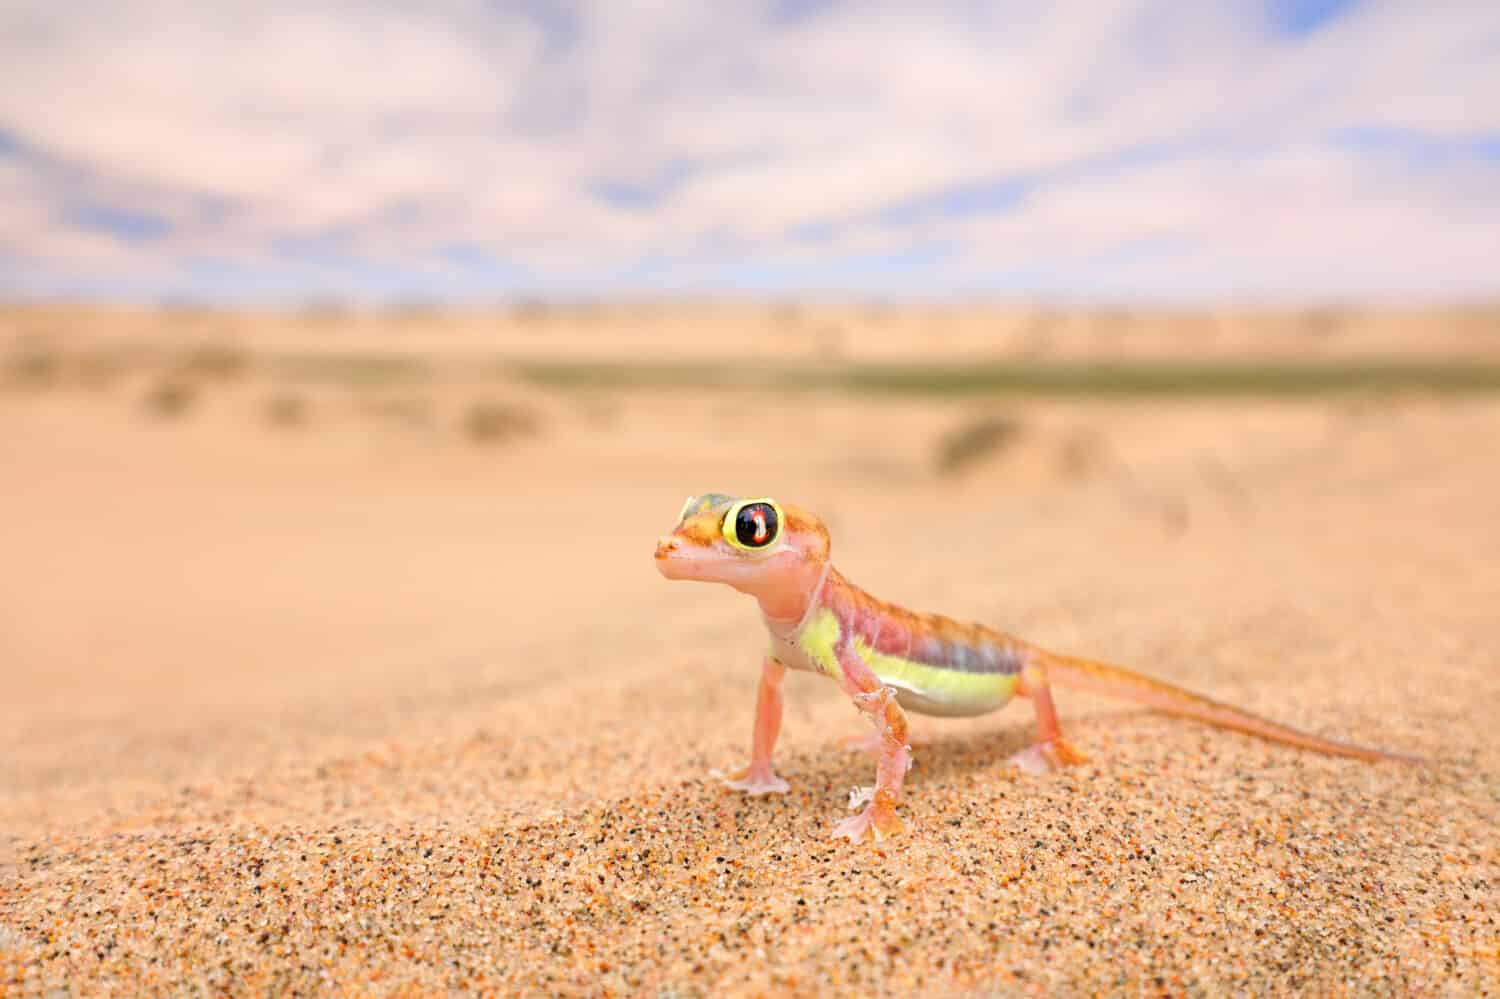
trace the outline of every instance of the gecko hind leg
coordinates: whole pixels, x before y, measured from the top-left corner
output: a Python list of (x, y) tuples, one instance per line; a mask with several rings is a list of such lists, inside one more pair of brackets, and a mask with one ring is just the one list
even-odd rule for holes
[(772, 756), (781, 726), (783, 707), (782, 685), (786, 668), (780, 661), (768, 655), (764, 662), (758, 693), (754, 726), (752, 734), (750, 763), (728, 776), (724, 782), (729, 788), (754, 796), (788, 793), (789, 784), (774, 773)]
[(1032, 701), (1037, 718), (1037, 741), (1009, 758), (1010, 764), (1023, 772), (1034, 774), (1044, 774), (1060, 769), (1064, 766), (1086, 762), (1087, 758), (1062, 736), (1044, 667), (1037, 664), (1028, 664), (1022, 671), (1016, 691)]

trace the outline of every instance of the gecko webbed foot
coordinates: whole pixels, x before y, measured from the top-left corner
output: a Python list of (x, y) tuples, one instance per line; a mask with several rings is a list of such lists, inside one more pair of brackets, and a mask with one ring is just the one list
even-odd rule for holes
[(789, 784), (783, 779), (776, 775), (769, 765), (759, 766), (751, 764), (741, 768), (724, 778), (724, 784), (729, 788), (743, 792), (751, 796), (760, 796), (772, 794), (783, 794), (789, 791)]
[(900, 834), (904, 828), (900, 818), (889, 808), (883, 808), (877, 803), (871, 803), (857, 814), (839, 821), (833, 829), (831, 835), (835, 838), (845, 838), (854, 843), (859, 843), (868, 838), (877, 841)]
[(1008, 760), (1011, 765), (1028, 774), (1040, 775), (1056, 771), (1065, 766), (1087, 762), (1087, 757), (1062, 738), (1038, 742), (1012, 755)]

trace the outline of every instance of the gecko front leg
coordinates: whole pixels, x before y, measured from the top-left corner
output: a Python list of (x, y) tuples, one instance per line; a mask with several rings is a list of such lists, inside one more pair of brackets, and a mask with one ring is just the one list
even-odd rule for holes
[(876, 726), (880, 745), (873, 796), (862, 812), (839, 822), (832, 833), (858, 843), (868, 835), (877, 839), (898, 834), (903, 826), (895, 812), (905, 775), (911, 764), (908, 723), (893, 689), (882, 684), (850, 644), (846, 643), (836, 649), (842, 687), (852, 698), (857, 708), (868, 715)]
[(751, 747), (751, 759), (749, 764), (728, 777), (725, 782), (732, 789), (743, 791), (753, 796), (786, 793), (789, 789), (788, 783), (775, 774), (772, 765), (772, 756), (781, 726), (783, 711), (782, 686), (786, 668), (780, 661), (768, 655), (764, 662), (758, 693)]

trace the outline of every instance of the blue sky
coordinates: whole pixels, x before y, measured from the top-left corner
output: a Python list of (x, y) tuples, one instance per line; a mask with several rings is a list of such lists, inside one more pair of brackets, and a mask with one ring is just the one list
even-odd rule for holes
[(82, 2), (0, 5), (0, 292), (5, 297), (270, 301), (323, 299), (484, 301), (509, 297), (774, 296), (1172, 301), (1432, 300), (1500, 297), (1500, 4), (1303, 0), (1220, 2), (898, 3), (783, 0), (705, 4), (654, 0), (461, 0), (424, 4)]

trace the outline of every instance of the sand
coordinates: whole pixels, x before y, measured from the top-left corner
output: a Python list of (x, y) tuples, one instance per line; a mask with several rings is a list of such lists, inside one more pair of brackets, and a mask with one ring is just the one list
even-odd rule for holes
[[(202, 380), (187, 411), (168, 418), (147, 403), (152, 376), (124, 373), (104, 386), (6, 387), (0, 405), (0, 994), (974, 995), (979, 994), (1496, 994), (1500, 983), (1500, 400), (1392, 395), (1292, 401), (1003, 402), (647, 392), (556, 395), (525, 386), (295, 387), (306, 419), (268, 420), (268, 401), (289, 390), (248, 376)], [(792, 793), (747, 801), (714, 780), (745, 757), (761, 643), (753, 606), (731, 591), (659, 579), (649, 554), (686, 493), (711, 490), (779, 495), (825, 514), (841, 570), (876, 593), (917, 607), (981, 619), (1061, 650), (1116, 660), (1321, 733), (1429, 755), (1426, 768), (1332, 760), (1067, 692), (1058, 694), (1065, 729), (1090, 762), (1044, 779), (1011, 774), (1003, 760), (1031, 737), (1027, 704), (975, 722), (920, 720), (900, 839), (855, 848), (827, 837), (872, 766), (841, 745), (862, 723), (829, 682), (793, 674), (778, 765)], [(946, 433), (994, 416), (1022, 427), (1009, 445), (945, 476), (934, 459)], [(467, 405), (497, 397), (533, 415), (535, 428), (498, 441), (465, 433)]]

